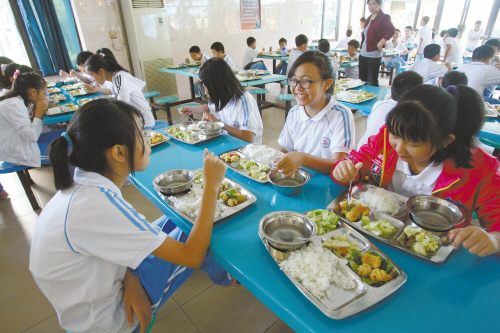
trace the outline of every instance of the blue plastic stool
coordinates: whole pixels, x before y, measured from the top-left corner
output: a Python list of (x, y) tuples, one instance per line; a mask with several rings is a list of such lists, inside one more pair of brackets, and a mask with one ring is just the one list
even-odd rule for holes
[(10, 163), (6, 162), (0, 162), (0, 174), (6, 174), (16, 172), (20, 181), (34, 211), (40, 209), (40, 207), (32, 190), (30, 185), (35, 184), (31, 177), (28, 170), (33, 167), (18, 165), (14, 165)]
[(173, 125), (172, 118), (170, 110), (170, 106), (169, 103), (171, 103), (176, 101), (179, 99), (175, 96), (165, 96), (157, 99), (156, 102), (158, 104), (164, 104), (164, 110), (166, 111), (167, 115), (167, 120), (169, 125)]
[(178, 112), (182, 107), (189, 106), (200, 106), (200, 104), (196, 103), (186, 103), (188, 104), (179, 105), (177, 108)]
[(149, 99), (152, 112), (155, 120), (157, 119), (156, 113), (156, 109), (154, 106), (154, 102), (153, 98), (160, 95), (160, 92), (156, 91), (150, 91), (152, 92), (147, 92), (143, 94), (145, 98)]
[(153, 130), (155, 130), (165, 127), (167, 127), (167, 122), (161, 121), (155, 121), (155, 126), (154, 124)]
[(293, 95), (294, 94), (281, 94), (276, 98), (281, 101), (285, 101), (285, 122), (288, 115), (288, 113), (291, 108), (291, 102), (296, 100), (295, 99)]

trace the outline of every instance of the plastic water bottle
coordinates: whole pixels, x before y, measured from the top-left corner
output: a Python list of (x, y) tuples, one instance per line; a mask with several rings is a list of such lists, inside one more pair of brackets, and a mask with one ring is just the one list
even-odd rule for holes
[(286, 57), (286, 55), (287, 51), (285, 46), (282, 46), (281, 51), (281, 55), (282, 57)]

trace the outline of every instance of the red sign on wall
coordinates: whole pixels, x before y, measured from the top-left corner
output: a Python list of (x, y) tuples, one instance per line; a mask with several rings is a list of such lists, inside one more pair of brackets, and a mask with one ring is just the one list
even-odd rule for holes
[(240, 6), (241, 26), (242, 30), (253, 29), (261, 29), (261, 11), (260, 0), (240, 0)]

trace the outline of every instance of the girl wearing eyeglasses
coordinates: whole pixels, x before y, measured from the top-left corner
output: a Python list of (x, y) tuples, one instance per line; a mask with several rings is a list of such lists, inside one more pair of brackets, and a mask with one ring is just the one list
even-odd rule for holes
[(226, 124), (224, 128), (230, 135), (250, 143), (262, 143), (263, 125), (257, 103), (253, 96), (243, 88), (235, 76), (228, 64), (222, 59), (214, 57), (206, 61), (199, 73), (200, 81), (209, 100), (208, 104), (197, 106), (187, 106), (180, 109), (179, 112), (186, 115), (199, 114), (205, 114), (210, 121), (221, 121)]
[(291, 176), (302, 166), (306, 167), (321, 173), (328, 174), (332, 167), (337, 161), (347, 157), (350, 152), (355, 146), (355, 127), (352, 112), (346, 107), (336, 101), (332, 96), (334, 86), (333, 69), (327, 56), (317, 51), (308, 51), (301, 55), (292, 66), (288, 76), (289, 85), (298, 104), (289, 111), (286, 122), (278, 141), (285, 155), (276, 163), (284, 175)]

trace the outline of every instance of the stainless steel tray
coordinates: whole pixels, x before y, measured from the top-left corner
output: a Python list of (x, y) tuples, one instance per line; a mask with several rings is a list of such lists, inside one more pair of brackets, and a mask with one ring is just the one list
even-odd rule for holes
[(146, 130), (146, 135), (150, 140), (153, 135), (158, 134), (162, 135), (162, 137), (166, 140), (155, 144), (151, 144), (150, 146), (151, 148), (162, 144), (169, 141), (170, 139), (170, 137), (162, 133), (152, 130)]
[[(316, 236), (312, 242), (315, 246), (322, 247), (322, 241), (330, 238), (335, 235), (347, 234), (349, 240), (354, 241), (358, 244), (363, 253), (369, 250), (376, 251), (386, 258), (399, 272), (399, 276), (379, 287), (373, 287), (362, 282), (361, 278), (349, 267), (346, 259), (342, 259), (337, 257), (339, 261), (339, 270), (345, 275), (356, 280), (357, 284), (355, 291), (347, 291), (334, 285), (330, 285), (330, 290), (334, 292), (334, 302), (327, 299), (318, 300), (299, 282), (286, 272), (284, 273), (306, 298), (328, 317), (334, 319), (341, 319), (350, 316), (366, 309), (382, 300), (400, 288), (407, 281), (407, 276), (398, 265), (397, 265), (386, 255), (359, 233), (348, 225), (344, 225), (322, 236)], [(263, 234), (259, 230), (259, 237), (275, 262), (279, 265), (280, 261), (274, 258), (271, 254), (272, 248), (266, 240)]]
[[(181, 142), (193, 145), (209, 140), (216, 138), (222, 135), (222, 133), (214, 135), (204, 135), (200, 132), (202, 131), (197, 132), (197, 130), (195, 133), (199, 133), (198, 138), (192, 142), (187, 142), (186, 140), (180, 139), (177, 138), (173, 135), (167, 132), (167, 129), (172, 127), (180, 129), (182, 131), (188, 130), (187, 127), (192, 124), (193, 122), (186, 122), (186, 123), (179, 124), (173, 125), (164, 130), (165, 133), (173, 139)], [(198, 123), (200, 122), (195, 122), (194, 123)]]
[[(424, 256), (415, 252), (399, 243), (400, 239), (405, 237), (404, 228), (409, 225), (413, 227), (419, 227), (410, 220), (408, 212), (402, 216), (395, 217), (390, 215), (378, 212), (370, 208), (371, 212), (369, 216), (370, 220), (385, 219), (395, 226), (399, 230), (388, 238), (384, 238), (376, 235), (363, 228), (363, 224), (361, 221), (357, 222), (348, 221), (344, 216), (338, 214), (343, 221), (357, 230), (365, 234), (375, 238), (392, 246), (413, 255), (436, 263), (440, 263), (445, 261), (454, 249), (452, 245), (449, 241), (445, 242), (440, 241), (440, 246), (436, 254), (432, 256)], [(334, 208), (342, 201), (346, 199), (347, 195), (347, 191), (336, 198), (328, 205), (327, 210), (334, 212)], [(447, 239), (448, 232), (431, 232), (439, 238), (446, 237)]]
[[(247, 201), (244, 202), (235, 207), (230, 207), (226, 205), (219, 199), (217, 203), (222, 209), (222, 213), (219, 215), (214, 217), (214, 223), (219, 221), (236, 213), (244, 209), (254, 203), (257, 199), (253, 194), (242, 186), (235, 182), (227, 178), (224, 178), (223, 183), (226, 182), (231, 184), (232, 188), (235, 188), (241, 191), (241, 193), (247, 197)], [(195, 218), (186, 215), (176, 208), (173, 204), (170, 199), (171, 196), (165, 195), (157, 189), (155, 189), (160, 197), (168, 205), (176, 212), (190, 223), (194, 224)], [(197, 184), (193, 182), (192, 188), (196, 187), (201, 188), (202, 184)], [(188, 192), (177, 195), (177, 197), (181, 197), (189, 194), (189, 190)], [(197, 171), (201, 172), (204, 170), (201, 168), (193, 171), (195, 172)]]
[[(226, 162), (224, 161), (227, 166), (231, 169), (240, 174), (250, 179), (260, 183), (269, 183), (269, 179), (265, 180), (259, 180), (254, 178), (249, 175), (250, 171), (242, 170), (236, 167), (234, 167), (232, 163)], [(247, 145), (233, 149), (229, 150), (218, 155), (218, 157), (222, 160), (221, 156), (227, 153), (230, 154), (236, 153), (241, 157), (247, 160), (250, 160), (255, 162), (259, 165), (263, 164), (250, 158), (247, 158), (247, 155), (243, 153), (243, 151), (246, 146)]]
[(345, 83), (341, 83), (338, 85), (335, 86), (338, 87), (342, 88), (346, 90), (349, 90), (357, 88), (362, 86), (366, 84), (366, 82), (362, 81), (363, 82), (357, 85), (351, 86)]
[[(338, 95), (337, 94), (335, 98), (339, 101), (341, 101), (353, 104), (361, 104), (371, 100), (377, 97), (377, 95), (374, 95), (374, 96), (363, 101), (357, 101), (355, 102), (351, 100), (341, 99), (343, 98), (338, 97)], [(347, 88), (349, 89), (344, 88), (344, 89), (348, 90), (353, 88)], [(344, 87), (340, 87), (342, 88)]]
[(490, 118), (494, 118), (499, 117), (499, 113), (495, 107), (489, 103), (485, 103), (485, 117)]

